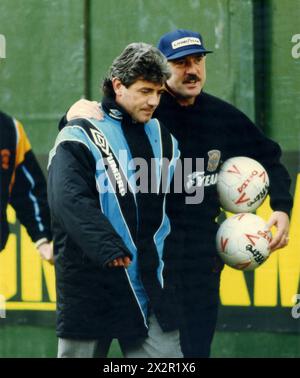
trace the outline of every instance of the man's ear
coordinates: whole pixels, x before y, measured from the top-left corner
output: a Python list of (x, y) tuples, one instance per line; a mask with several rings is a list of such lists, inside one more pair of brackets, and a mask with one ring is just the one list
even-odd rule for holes
[(115, 92), (116, 96), (118, 96), (122, 95), (123, 89), (123, 85), (120, 80), (121, 79), (115, 78), (113, 78), (112, 81), (112, 85)]

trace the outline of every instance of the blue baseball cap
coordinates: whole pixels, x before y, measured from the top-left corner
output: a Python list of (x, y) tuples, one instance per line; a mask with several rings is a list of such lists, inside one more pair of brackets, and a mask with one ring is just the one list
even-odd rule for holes
[(158, 48), (165, 56), (168, 60), (172, 60), (180, 58), (188, 55), (195, 54), (200, 53), (198, 54), (204, 53), (202, 54), (212, 53), (212, 51), (205, 49), (201, 35), (199, 33), (183, 29), (179, 29), (168, 33), (162, 36), (158, 44)]

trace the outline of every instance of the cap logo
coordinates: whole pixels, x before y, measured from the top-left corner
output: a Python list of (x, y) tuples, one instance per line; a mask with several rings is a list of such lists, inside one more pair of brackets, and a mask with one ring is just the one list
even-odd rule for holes
[(177, 49), (185, 46), (194, 45), (201, 45), (201, 42), (199, 38), (191, 37), (186, 37), (184, 38), (183, 38), (176, 40), (172, 42), (172, 47), (173, 49)]

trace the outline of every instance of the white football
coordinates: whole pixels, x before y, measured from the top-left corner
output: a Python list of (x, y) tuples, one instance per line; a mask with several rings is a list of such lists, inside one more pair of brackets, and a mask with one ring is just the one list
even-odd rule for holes
[(235, 157), (227, 160), (222, 164), (218, 177), (217, 188), (220, 202), (224, 210), (234, 213), (251, 212), (255, 211), (262, 203), (267, 196), (269, 185), (269, 178), (267, 173), (263, 166), (257, 161), (247, 157)]
[(216, 244), (219, 255), (224, 262), (226, 264), (233, 268), (246, 271), (254, 270), (265, 262), (269, 256), (270, 252), (269, 243), (272, 239), (272, 233), (268, 230), (266, 222), (259, 216), (249, 213), (242, 213), (230, 217), (221, 224), (216, 237)]

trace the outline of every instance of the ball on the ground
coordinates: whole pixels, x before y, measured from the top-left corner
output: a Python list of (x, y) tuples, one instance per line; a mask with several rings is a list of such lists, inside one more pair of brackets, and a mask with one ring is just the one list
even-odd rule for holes
[(265, 262), (268, 258), (270, 254), (270, 249), (269, 244), (272, 238), (272, 233), (268, 230), (266, 222), (260, 217), (250, 213), (242, 213), (230, 217), (221, 224), (216, 237), (216, 244), (219, 255), (224, 262), (226, 264), (233, 268), (246, 271), (254, 270)]
[(224, 210), (235, 213), (248, 212), (253, 212), (260, 206), (268, 194), (269, 184), (269, 177), (264, 167), (260, 163), (253, 159), (246, 157), (235, 157), (227, 160), (222, 164), (218, 177), (217, 188), (220, 202)]

